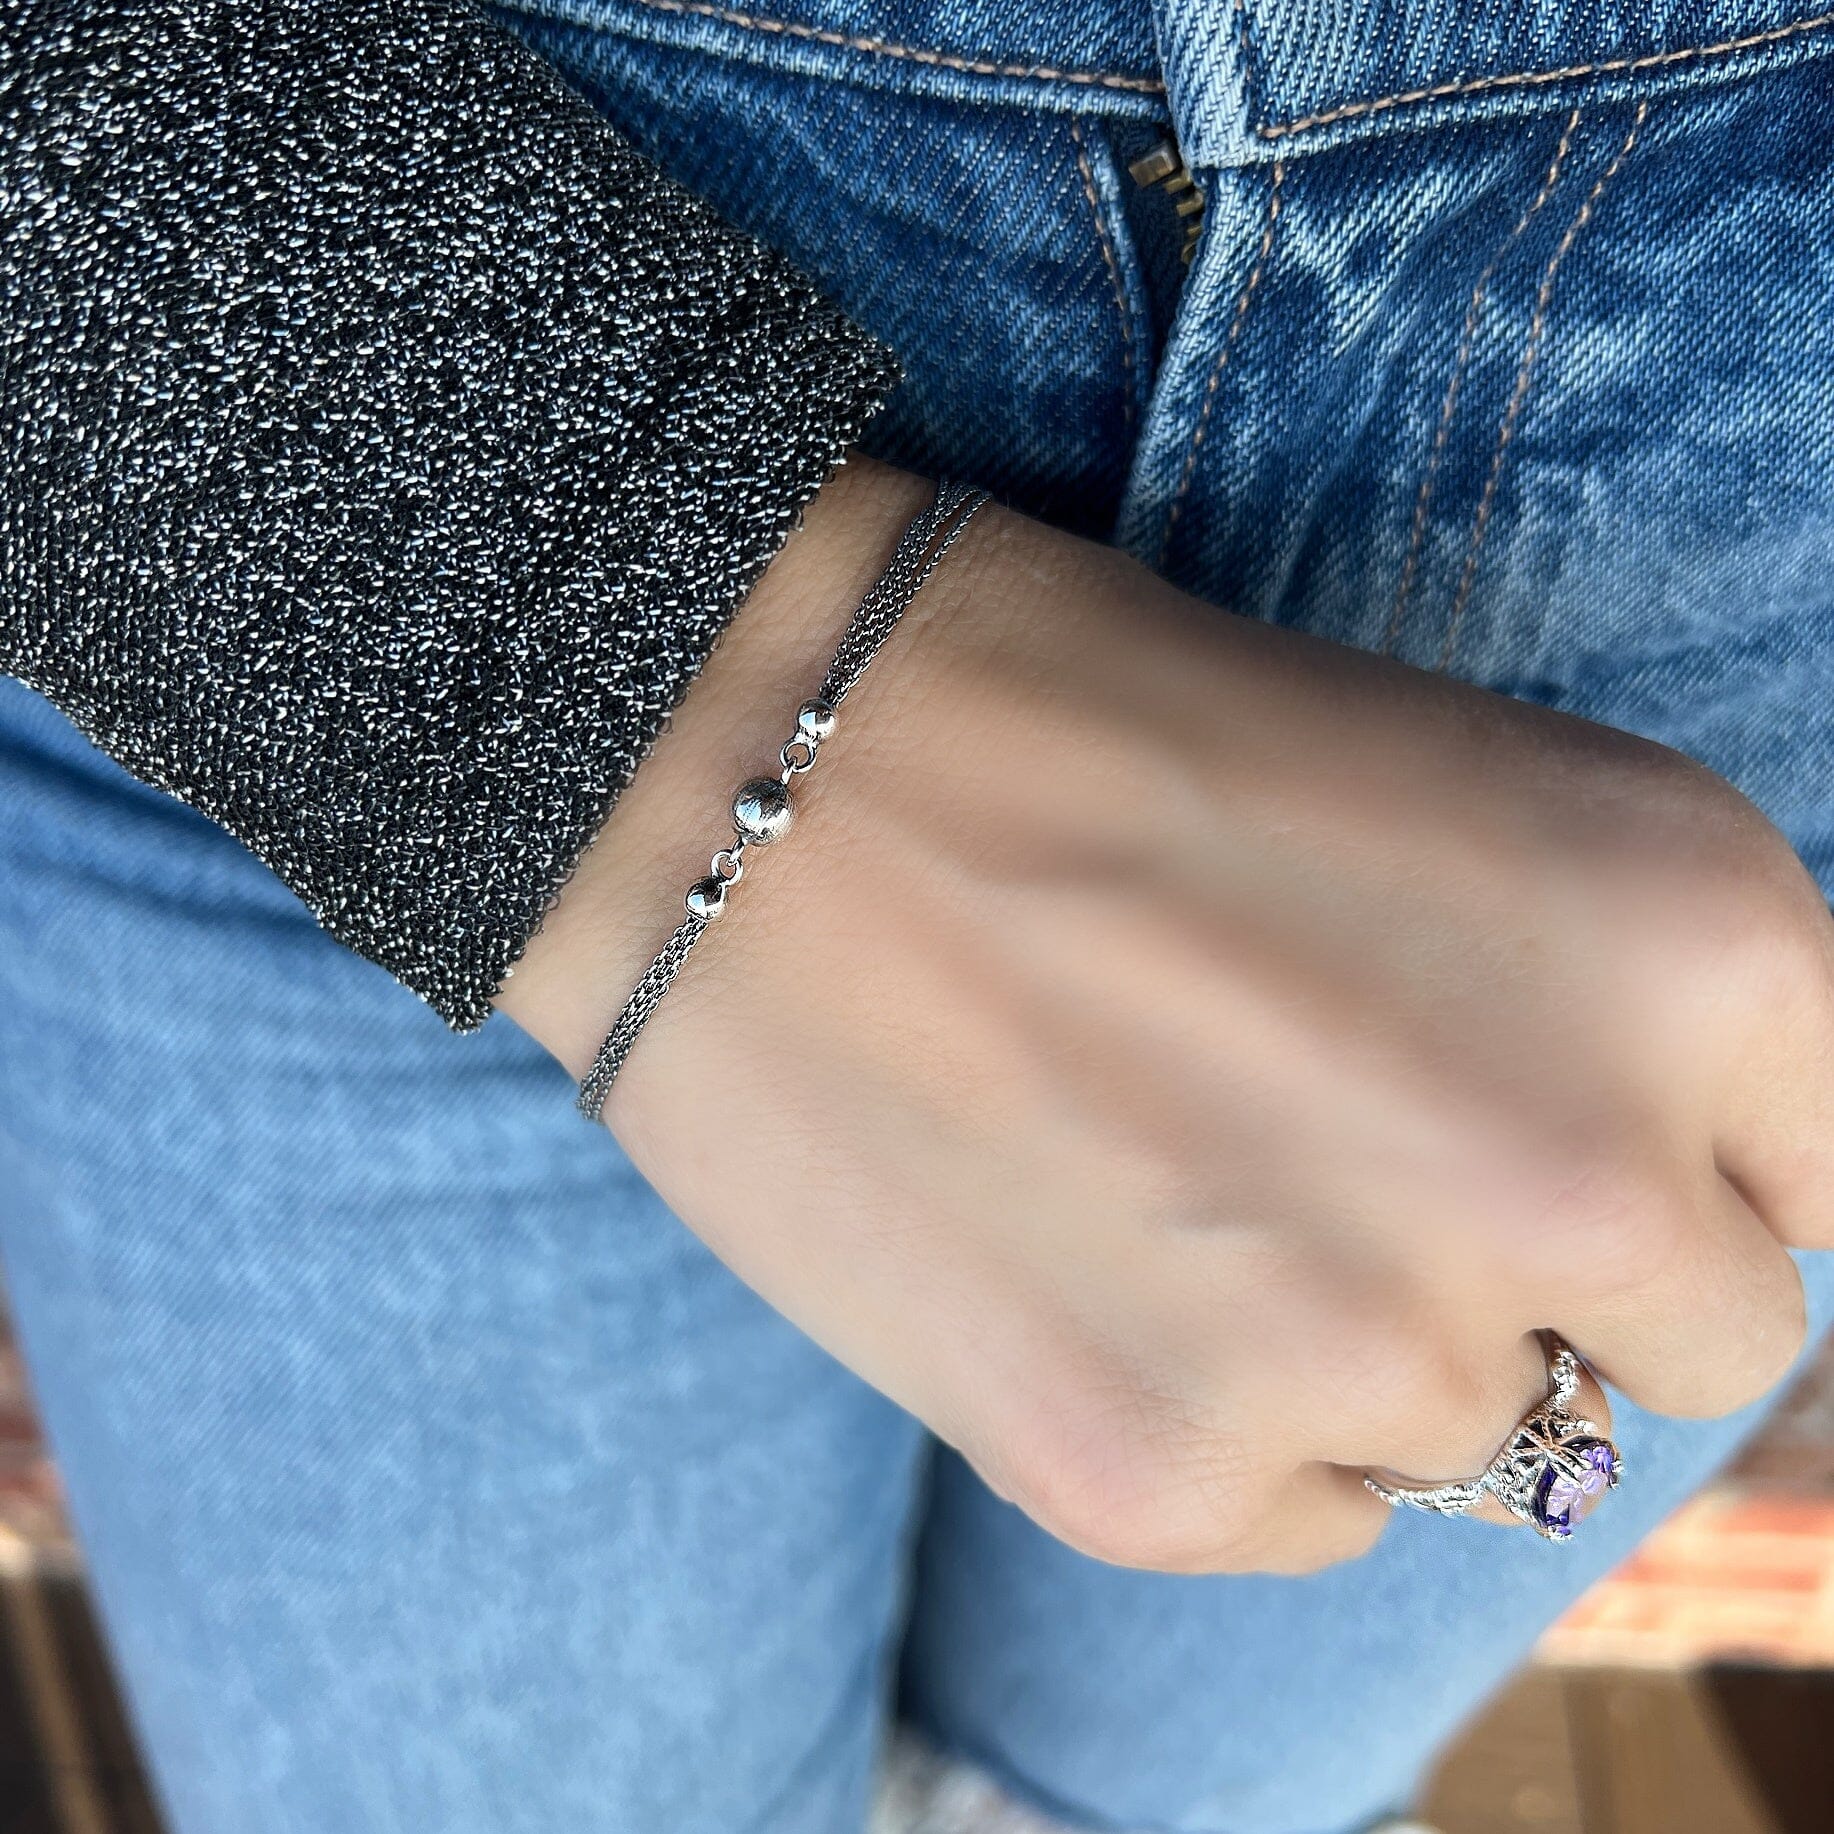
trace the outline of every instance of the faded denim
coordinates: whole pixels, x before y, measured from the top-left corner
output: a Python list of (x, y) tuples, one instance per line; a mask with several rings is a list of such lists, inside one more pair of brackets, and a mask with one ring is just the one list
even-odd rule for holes
[[(332, 946), (274, 879), (216, 829), (114, 771), (38, 701), (8, 684), (0, 706), (0, 1247), (99, 1593), (177, 1834), (553, 1834), (857, 1834), (888, 1708), (1074, 1824), (1195, 1834), (1344, 1834), (1405, 1801), (1423, 1764), (1568, 1598), (1697, 1485), (1751, 1425), (1618, 1417), (1634, 1476), (1572, 1547), (1402, 1517), (1369, 1560), (1307, 1581), (1166, 1579), (1104, 1569), (1053, 1544), (743, 1290), (666, 1214), (611, 1141), (576, 1123), (564, 1076), (507, 1024), (461, 1041), (378, 971)], [(1693, 752), (1749, 790), (1834, 888), (1834, 107), (1834, 20), (1772, 0), (1663, 4), (1116, 0), (757, 0), (741, 8), (644, 0), (547, 0), (510, 16), (642, 145), (741, 224), (788, 251), (904, 357), (911, 378), (873, 432), (886, 457), (984, 480), (1020, 507), (1123, 544), (1213, 601), (1651, 734)], [(1171, 124), (1206, 187), (1207, 229), (1188, 275), (1167, 201), (1124, 172)], [(1818, 1330), (1834, 1319), (1834, 1256), (1801, 1257)]]

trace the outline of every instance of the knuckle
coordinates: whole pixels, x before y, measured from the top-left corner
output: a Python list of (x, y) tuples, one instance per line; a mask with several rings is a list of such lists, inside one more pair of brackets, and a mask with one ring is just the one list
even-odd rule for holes
[(1805, 1297), (1798, 1279), (1792, 1292), (1782, 1291), (1726, 1341), (1726, 1351), (1704, 1378), (1696, 1374), (1659, 1411), (1681, 1418), (1713, 1419), (1736, 1413), (1769, 1395), (1790, 1371), (1807, 1342), (1808, 1320)]
[(1602, 857), (1587, 855), (1619, 890), (1618, 931), (1644, 958), (1698, 978), (1737, 964), (1750, 952), (1773, 953), (1776, 944), (1797, 942), (1825, 923), (1825, 904), (1787, 839), (1744, 794), (1704, 766), (1676, 753), (1657, 749), (1637, 777), (1638, 792), (1619, 806), (1626, 819), (1608, 831), (1609, 849)]
[(1827, 997), (1830, 971), (1826, 908), (1793, 852), (1779, 836), (1774, 843), (1746, 844), (1735, 858), (1722, 863), (1716, 898), (1703, 912), (1701, 950), (1722, 979), (1735, 977), (1776, 998)]
[(1751, 1366), (1750, 1385), (1745, 1404), (1768, 1394), (1789, 1372), (1807, 1347), (1810, 1331), (1806, 1292), (1791, 1263), (1791, 1281), (1775, 1302), (1759, 1331), (1753, 1333), (1748, 1352)]
[(1404, 1312), (1390, 1311), (1370, 1319), (1353, 1341), (1356, 1368), (1345, 1376), (1363, 1389), (1359, 1418), (1383, 1420), (1418, 1420), (1442, 1418), (1453, 1401), (1464, 1392), (1461, 1355), (1445, 1329), (1432, 1319), (1408, 1317)]
[(1089, 1557), (1120, 1567), (1175, 1573), (1239, 1570), (1247, 1543), (1253, 1483), (1237, 1445), (1156, 1396), (1137, 1390), (1086, 1394), (1055, 1409), (1051, 1421), (1016, 1448), (1005, 1462), (1005, 1491), (1048, 1533)]
[(1299, 1547), (1274, 1543), (1247, 1569), (1279, 1577), (1303, 1577), (1366, 1557), (1375, 1547), (1387, 1529), (1392, 1512), (1371, 1498), (1371, 1508), (1344, 1512), (1341, 1520), (1335, 1520)]
[(1225, 1532), (1194, 1520), (1161, 1522), (1144, 1536), (1126, 1541), (1121, 1558), (1110, 1562), (1134, 1569), (1183, 1576), (1248, 1573), (1256, 1570), (1250, 1543), (1237, 1532)]
[[(1825, 1016), (1834, 1000), (1834, 928), (1829, 925), (1827, 908), (1813, 882), (1807, 884), (1808, 897), (1801, 896), (1802, 887), (1793, 882), (1751, 942), (1757, 975), (1779, 1003), (1803, 1003), (1808, 1009)], [(1792, 854), (1790, 862), (1794, 882), (1807, 878)]]
[(1652, 741), (1642, 740), (1647, 770), (1642, 780), (1650, 796), (1646, 814), (1677, 851), (1699, 864), (1725, 860), (1729, 855), (1762, 846), (1774, 829), (1748, 797), (1726, 778), (1689, 755)]
[(1786, 839), (1741, 797), (1729, 817), (1704, 825), (1704, 850), (1693, 858), (1685, 896), (1670, 899), (1661, 925), (1669, 940), (1668, 965), (1681, 967), (1689, 983), (1710, 994), (1736, 983), (1773, 998), (1829, 997), (1831, 968), (1827, 909), (1822, 896)]
[(1590, 1293), (1608, 1302), (1630, 1300), (1662, 1281), (1686, 1249), (1695, 1212), (1671, 1163), (1633, 1140), (1623, 1139), (1580, 1156), (1566, 1165), (1537, 1220), (1536, 1247), (1551, 1276), (1564, 1287), (1580, 1269)]
[(1299, 1456), (1351, 1462), (1367, 1452), (1370, 1435), (1397, 1420), (1441, 1417), (1462, 1390), (1462, 1353), (1438, 1276), (1377, 1265), (1364, 1256), (1337, 1267), (1310, 1270), (1303, 1292), (1269, 1295), (1259, 1327), (1266, 1345), (1273, 1346), (1272, 1372), (1285, 1422), (1285, 1438)]

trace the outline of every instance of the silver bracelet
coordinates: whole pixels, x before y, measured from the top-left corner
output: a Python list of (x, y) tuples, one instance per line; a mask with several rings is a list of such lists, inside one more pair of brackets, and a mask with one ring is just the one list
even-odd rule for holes
[(579, 1089), (577, 1107), (589, 1120), (598, 1120), (612, 1086), (639, 1035), (701, 937), (726, 908), (729, 890), (742, 879), (746, 849), (769, 845), (789, 832), (794, 816), (791, 780), (813, 768), (820, 746), (836, 731), (838, 706), (863, 673), (932, 572), (989, 498), (984, 490), (956, 483), (939, 484), (934, 502), (911, 522), (880, 577), (866, 594), (841, 639), (820, 689), (797, 710), (795, 730), (779, 749), (780, 774), (749, 779), (734, 794), (730, 808), (736, 839), (712, 855), (709, 875), (695, 882), (685, 895), (686, 916), (653, 959), (631, 993)]

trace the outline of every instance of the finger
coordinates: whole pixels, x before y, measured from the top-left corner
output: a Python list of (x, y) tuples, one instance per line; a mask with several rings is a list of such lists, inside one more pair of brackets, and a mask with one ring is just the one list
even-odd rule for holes
[(1367, 1489), (1360, 1472), (1312, 1461), (1297, 1468), (1276, 1485), (1251, 1533), (1238, 1533), (1224, 1552), (1226, 1559), (1213, 1570), (1299, 1576), (1361, 1557), (1373, 1547), (1388, 1525), (1391, 1509)]
[(1808, 1250), (1834, 1250), (1834, 1113), (1831, 1109), (1823, 1138), (1787, 1133), (1763, 1124), (1727, 1141), (1721, 1151), (1721, 1173), (1776, 1240), (1787, 1247)]
[[(1424, 1422), (1397, 1423), (1383, 1441), (1373, 1442), (1371, 1462), (1364, 1468), (1381, 1482), (1425, 1489), (1479, 1477), (1500, 1453), (1521, 1421), (1550, 1398), (1551, 1384), (1545, 1336), (1536, 1332), (1523, 1335), (1497, 1363), (1511, 1371), (1511, 1379), (1498, 1391), (1509, 1398), (1486, 1402), (1459, 1415), (1450, 1397), (1446, 1417), (1436, 1429)], [(1609, 1401), (1591, 1372), (1582, 1369), (1579, 1393), (1572, 1410), (1608, 1438), (1612, 1419)], [(1519, 1526), (1521, 1521), (1488, 1495), (1471, 1513), (1474, 1519)]]
[(1495, 1351), (1441, 1359), (1434, 1379), (1411, 1383), (1407, 1393), (1373, 1397), (1388, 1404), (1338, 1429), (1332, 1453), (1338, 1463), (1393, 1473), (1414, 1484), (1436, 1484), (1472, 1478), (1486, 1468), (1518, 1421), (1546, 1398), (1549, 1387), (1547, 1355), (1542, 1335), (1531, 1331), (1503, 1340)]
[(1725, 1078), (1713, 1092), (1719, 1167), (1776, 1237), (1788, 1246), (1807, 1249), (1834, 1249), (1834, 926), (1817, 898), (1818, 909), (1802, 925), (1753, 945), (1739, 1013), (1748, 1042), (1728, 1055)]
[[(1610, 1402), (1596, 1378), (1582, 1362), (1579, 1389), (1571, 1405), (1572, 1414), (1590, 1425), (1600, 1437), (1610, 1438), (1613, 1424)], [(1471, 1514), (1471, 1519), (1508, 1527), (1524, 1527), (1522, 1520), (1507, 1510), (1488, 1492)], [(1498, 1451), (1505, 1441), (1499, 1440)]]
[(1623, 1205), (1598, 1234), (1599, 1253), (1562, 1269), (1561, 1291), (1547, 1301), (1553, 1325), (1614, 1386), (1651, 1411), (1680, 1417), (1717, 1418), (1765, 1395), (1794, 1362), (1806, 1335), (1806, 1305), (1800, 1275), (1789, 1255), (1735, 1188), (1715, 1170), (1694, 1186), (1665, 1195), (1654, 1180), (1624, 1193)]

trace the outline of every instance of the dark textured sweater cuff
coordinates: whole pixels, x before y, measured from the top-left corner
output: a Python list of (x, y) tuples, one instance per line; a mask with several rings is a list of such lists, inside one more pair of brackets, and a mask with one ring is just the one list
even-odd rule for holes
[(482, 1022), (494, 993), (732, 613), (894, 378), (892, 359), (784, 264), (661, 177), (517, 42), (458, 0), (16, 0), (0, 38), (0, 666), (42, 690), (130, 770), (219, 820), (280, 874), (338, 939), (383, 965), (462, 1029)]

